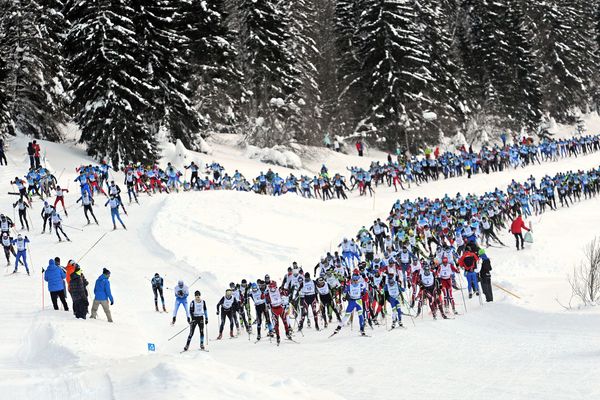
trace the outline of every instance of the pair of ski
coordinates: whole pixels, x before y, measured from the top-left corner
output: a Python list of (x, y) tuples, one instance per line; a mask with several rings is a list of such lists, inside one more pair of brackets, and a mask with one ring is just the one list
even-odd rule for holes
[[(332, 338), (334, 336), (339, 333), (339, 331), (335, 331), (330, 335), (329, 334), (328, 338)], [(371, 335), (369, 335), (363, 332), (359, 337), (371, 337)]]
[[(199, 349), (196, 351), (209, 352), (209, 350), (205, 349)], [(189, 348), (188, 350), (182, 350), (180, 353), (180, 354), (188, 352), (190, 352)]]
[[(291, 338), (285, 338), (285, 340), (286, 340), (293, 343), (300, 344), (300, 342), (298, 342)], [(261, 341), (259, 340), (257, 340), (253, 343), (256, 344)], [(279, 346), (281, 342), (276, 343), (277, 345), (278, 346)]]

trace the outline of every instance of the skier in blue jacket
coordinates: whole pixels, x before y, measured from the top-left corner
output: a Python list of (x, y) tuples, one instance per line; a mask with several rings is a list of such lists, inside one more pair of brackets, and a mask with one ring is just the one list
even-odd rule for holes
[(54, 259), (50, 259), (48, 266), (44, 273), (44, 279), (48, 284), (48, 290), (49, 290), (53, 306), (55, 310), (59, 310), (57, 299), (61, 298), (60, 299), (62, 304), (65, 311), (69, 311), (65, 295), (65, 284), (64, 280), (66, 277), (66, 273), (61, 267), (57, 266)]
[(110, 271), (103, 267), (103, 273), (97, 278), (94, 289), (94, 293), (95, 297), (93, 302), (90, 319), (96, 319), (97, 311), (99, 306), (101, 305), (107, 317), (108, 322), (113, 322), (109, 306), (109, 299), (110, 301), (110, 305), (114, 305), (114, 300), (111, 292), (109, 279), (110, 275)]

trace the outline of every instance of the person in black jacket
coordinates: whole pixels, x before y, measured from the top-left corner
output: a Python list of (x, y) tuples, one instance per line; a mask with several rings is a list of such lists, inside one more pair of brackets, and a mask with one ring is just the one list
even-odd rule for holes
[(87, 288), (88, 282), (77, 264), (74, 271), (71, 275), (69, 285), (69, 290), (73, 303), (73, 310), (76, 318), (86, 319), (89, 304)]
[(489, 258), (485, 253), (485, 249), (481, 248), (478, 253), (480, 258), (482, 262), (481, 267), (479, 274), (479, 279), (481, 283), (482, 290), (486, 298), (486, 302), (493, 302), (493, 297), (491, 279), (491, 269), (492, 271), (491, 262)]
[(35, 154), (35, 150), (32, 142), (30, 142), (28, 143), (27, 152), (29, 157), (30, 163), (30, 168), (34, 168), (35, 166), (35, 157), (34, 159)]
[(194, 294), (194, 300), (190, 301), (189, 310), (192, 320), (190, 324), (190, 330), (184, 350), (187, 351), (194, 333), (196, 326), (198, 327), (200, 336), (200, 349), (205, 350), (204, 342), (205, 338), (204, 327), (208, 322), (208, 318), (207, 307), (205, 301), (201, 299), (201, 295), (200, 291), (196, 290)]

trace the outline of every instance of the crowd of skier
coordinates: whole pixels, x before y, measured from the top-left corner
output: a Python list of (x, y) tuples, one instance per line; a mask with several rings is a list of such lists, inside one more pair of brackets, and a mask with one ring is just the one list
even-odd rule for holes
[[(337, 321), (333, 336), (357, 317), (360, 334), (366, 336), (365, 327), (386, 324), (392, 329), (403, 326), (403, 316), (418, 317), (428, 308), (434, 318), (448, 318), (458, 313), (454, 291), (460, 291), (465, 311), (468, 299), (483, 293), (487, 301), (492, 301), (491, 262), (483, 247), (503, 245), (498, 233), (504, 228), (514, 235), (517, 251), (524, 248), (523, 230), (532, 229), (522, 220), (597, 195), (600, 189), (600, 167), (584, 171), (571, 171), (543, 177), (538, 181), (532, 176), (522, 183), (512, 181), (504, 191), (496, 189), (482, 195), (460, 194), (434, 199), (398, 200), (385, 218), (364, 226), (354, 236), (341, 240), (337, 249), (324, 254), (313, 268), (292, 263), (281, 280), (265, 277), (252, 282), (245, 280), (231, 283), (216, 306), (219, 323), (218, 339), (222, 338), (228, 320), (230, 337), (237, 337), (243, 328), (249, 335), (256, 331), (256, 341), (261, 340), (264, 331), (279, 344), (281, 339), (280, 320), (284, 336), (291, 340), (307, 326), (320, 330)], [(122, 197), (126, 193), (129, 204), (138, 203), (138, 194), (143, 193), (221, 189), (244, 190), (276, 195), (292, 191), (307, 197), (346, 198), (346, 191), (358, 187), (362, 195), (379, 185), (402, 186), (402, 182), (418, 184), (439, 178), (489, 172), (598, 151), (600, 136), (586, 136), (565, 140), (548, 140), (536, 145), (527, 142), (518, 145), (485, 147), (477, 153), (463, 149), (456, 153), (430, 154), (419, 160), (388, 160), (387, 164), (373, 163), (368, 171), (352, 166), (349, 189), (342, 174), (330, 174), (324, 165), (318, 177), (281, 177), (271, 170), (255, 178), (250, 184), (237, 169), (231, 178), (217, 162), (205, 166), (212, 176), (201, 179), (199, 166), (193, 162), (184, 168), (191, 171), (190, 181), (180, 181), (183, 174), (169, 163), (164, 170), (156, 166), (129, 165), (124, 169), (124, 194), (114, 180), (107, 163), (78, 166), (75, 182), (79, 187), (76, 203), (65, 205), (65, 194), (71, 192), (58, 184), (62, 175), (55, 177), (39, 160), (39, 147), (33, 152), (30, 172), (11, 181), (18, 199), (13, 205), (14, 221), (4, 214), (0, 215), (0, 231), (7, 264), (11, 264), (10, 255), (14, 256), (14, 273), (22, 264), (29, 275), (27, 256), (29, 238), (15, 230), (17, 210), (22, 230), (30, 230), (34, 224), (29, 214), (36, 195), (44, 202), (41, 211), (42, 233), (55, 231), (59, 241), (68, 240), (58, 205), (66, 217), (70, 207), (81, 202), (86, 223), (100, 224), (93, 210), (98, 198), (110, 211), (114, 230), (117, 222), (126, 230), (120, 212), (127, 213)], [(71, 293), (75, 317), (86, 318), (89, 304), (86, 279), (77, 263), (71, 260), (62, 268), (59, 259), (52, 259), (44, 272), (54, 308), (58, 310), (58, 299), (67, 310), (65, 290)], [(195, 329), (199, 327), (201, 349), (205, 344), (209, 311), (198, 290), (188, 303), (189, 289), (181, 280), (174, 288), (175, 300), (172, 323), (176, 322), (178, 309), (183, 306), (190, 328), (185, 350), (189, 348)], [(109, 281), (110, 272), (105, 268), (94, 286), (93, 319), (100, 304), (111, 322), (110, 306), (113, 302)], [(157, 273), (151, 280), (157, 312), (159, 296), (165, 312), (164, 279)]]
[[(261, 340), (263, 329), (280, 344), (280, 319), (286, 337), (291, 340), (293, 331), (300, 332), (313, 321), (316, 331), (331, 324), (335, 315), (337, 324), (332, 336), (348, 325), (354, 315), (358, 316), (358, 327), (361, 335), (367, 335), (364, 327), (390, 323), (390, 329), (403, 326), (403, 316), (419, 317), (427, 306), (435, 320), (438, 315), (445, 319), (458, 314), (453, 290), (459, 290), (465, 310), (467, 300), (483, 292), (487, 302), (493, 301), (491, 277), (491, 261), (484, 248), (496, 245), (505, 246), (498, 234), (506, 229), (514, 236), (517, 251), (524, 249), (523, 230), (531, 231), (523, 220), (523, 215), (531, 217), (597, 195), (600, 191), (600, 167), (584, 171), (572, 171), (544, 177), (538, 182), (532, 177), (521, 183), (512, 181), (504, 191), (497, 189), (479, 196), (470, 194), (434, 199), (421, 198), (395, 202), (386, 220), (376, 219), (368, 228), (363, 225), (353, 237), (343, 239), (338, 245), (339, 250), (324, 254), (314, 267), (304, 268), (294, 261), (280, 281), (267, 275), (253, 282), (243, 279), (239, 282), (231, 282), (216, 307), (220, 319), (218, 340), (222, 338), (228, 320), (230, 337), (237, 337), (243, 328), (250, 335), (255, 324), (257, 341)], [(175, 288), (176, 306), (173, 311), (173, 325), (180, 305), (185, 309), (190, 331), (184, 350), (188, 349), (196, 326), (200, 327), (200, 347), (205, 348), (204, 326), (208, 320), (208, 309), (198, 290), (187, 308), (188, 288), (181, 280)], [(152, 281), (156, 310), (159, 311), (156, 294), (158, 289), (165, 310), (161, 276), (157, 274)]]

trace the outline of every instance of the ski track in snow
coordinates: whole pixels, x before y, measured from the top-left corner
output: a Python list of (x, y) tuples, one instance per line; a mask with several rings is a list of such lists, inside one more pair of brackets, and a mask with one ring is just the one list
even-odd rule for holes
[[(266, 338), (254, 346), (243, 333), (237, 340), (213, 341), (217, 334), (215, 306), (228, 282), (262, 277), (266, 272), (279, 282), (293, 259), (311, 272), (320, 255), (377, 217), (384, 217), (396, 198), (437, 197), (458, 191), (479, 193), (528, 177), (600, 165), (599, 154), (488, 175), (443, 180), (396, 193), (390, 188), (378, 188), (375, 199), (360, 198), (353, 192), (348, 201), (307, 200), (290, 194), (279, 198), (232, 192), (189, 193), (173, 195), (140, 196), (141, 205), (126, 206), (130, 215), (122, 217), (129, 230), (109, 232), (81, 263), (91, 292), (102, 267), (110, 268), (115, 305), (111, 309), (115, 323), (108, 324), (100, 308), (98, 320), (76, 321), (70, 312), (52, 311), (45, 283), (45, 310), (41, 310), (41, 269), (49, 258), (59, 255), (64, 266), (69, 258), (79, 258), (111, 226), (110, 215), (100, 200), (94, 209), (101, 225), (85, 227), (85, 232), (66, 230), (74, 242), (56, 246), (56, 236), (40, 235), (39, 199), (30, 213), (35, 228), (30, 234), (32, 275), (0, 276), (0, 301), (11, 306), (0, 308), (2, 339), (0, 343), (0, 399), (130, 399), (140, 397), (159, 400), (174, 395), (182, 399), (228, 399), (345, 398), (350, 399), (441, 396), (447, 399), (550, 399), (600, 399), (600, 384), (596, 376), (600, 350), (600, 313), (596, 308), (565, 313), (553, 298), (568, 302), (566, 275), (580, 259), (582, 246), (598, 233), (600, 199), (589, 200), (533, 218), (535, 243), (519, 253), (512, 248), (512, 237), (504, 231), (500, 237), (510, 248), (488, 248), (493, 268), (493, 281), (520, 295), (519, 301), (495, 288), (495, 303), (480, 305), (477, 298), (466, 299), (468, 310), (465, 314), (460, 291), (454, 294), (460, 314), (453, 320), (432, 321), (428, 313), (412, 322), (404, 316), (405, 329), (387, 333), (381, 326), (370, 332), (372, 338), (360, 338), (348, 327), (329, 340), (332, 324), (324, 333), (306, 328), (303, 336), (296, 334), (297, 344), (284, 342), (278, 348)], [(172, 287), (179, 278), (189, 284), (198, 276), (203, 277), (189, 291), (200, 289), (209, 306), (208, 353), (193, 351), (180, 355), (187, 332), (170, 341), (166, 340), (186, 326), (181, 309), (175, 327), (169, 327), (173, 301), (172, 290), (165, 289), (168, 314), (154, 312), (152, 292), (148, 280), (156, 271), (165, 277), (165, 286)], [(75, 178), (74, 166), (87, 160), (82, 150), (41, 141), (47, 152), (47, 162), (58, 175), (65, 168), (60, 181), (63, 187)], [(10, 215), (9, 180), (24, 173), (27, 163), (24, 138), (16, 138), (8, 152), (10, 166), (0, 168), (2, 210)], [(210, 159), (225, 160), (227, 170), (237, 167), (248, 176), (270, 167), (279, 172), (286, 170), (241, 158), (234, 150), (219, 144)], [(368, 159), (332, 154), (326, 162), (332, 172), (353, 164), (368, 165)], [(80, 208), (73, 208), (65, 223), (79, 228), (85, 222)], [(75, 202), (78, 189), (75, 183), (66, 198), (67, 204)], [(157, 353), (147, 353), (146, 343), (156, 343)], [(199, 344), (197, 331), (191, 349)], [(306, 168), (318, 169), (316, 162)]]

